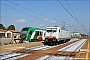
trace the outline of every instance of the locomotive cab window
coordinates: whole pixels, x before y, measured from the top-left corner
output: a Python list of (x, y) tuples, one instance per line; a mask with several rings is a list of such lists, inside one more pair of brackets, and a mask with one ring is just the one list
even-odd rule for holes
[(22, 31), (28, 31), (29, 28), (23, 28)]
[(27, 32), (29, 28), (23, 28), (22, 30), (22, 34), (27, 34)]
[(51, 32), (51, 29), (47, 28), (47, 32)]
[(52, 29), (52, 32), (56, 32), (58, 30), (56, 29)]
[(57, 32), (57, 28), (47, 28), (47, 32)]

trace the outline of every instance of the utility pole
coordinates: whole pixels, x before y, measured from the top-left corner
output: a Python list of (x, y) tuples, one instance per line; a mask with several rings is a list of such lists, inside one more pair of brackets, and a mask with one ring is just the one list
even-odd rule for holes
[(33, 21), (31, 21), (32, 25), (31, 23), (31, 27), (35, 27), (33, 25)]
[(1, 23), (1, 15), (0, 17), (0, 25)]
[(75, 32), (76, 32), (76, 28), (74, 27), (75, 28)]
[(65, 21), (64, 23), (62, 18), (62, 29), (65, 29)]
[[(1, 9), (1, 0), (0, 1), (0, 11)], [(0, 25), (1, 23), (1, 15), (0, 16)], [(1, 14), (1, 10), (0, 13)]]
[[(90, 16), (89, 19), (89, 32), (88, 35), (89, 33), (88, 37), (90, 37)], [(90, 2), (89, 0), (89, 4), (90, 6)], [(90, 11), (88, 12), (90, 13)], [(90, 15), (90, 14), (89, 14), (89, 15)]]
[(89, 19), (89, 35), (88, 35), (90, 38), (90, 16)]

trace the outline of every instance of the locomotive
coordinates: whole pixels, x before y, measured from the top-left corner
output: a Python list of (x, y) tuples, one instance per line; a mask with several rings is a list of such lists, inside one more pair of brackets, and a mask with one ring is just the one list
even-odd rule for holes
[(20, 33), (21, 42), (25, 42), (36, 41), (41, 41), (45, 39), (45, 31), (46, 33), (45, 29), (36, 28), (32, 27), (26, 27), (22, 28), (22, 29)]
[(70, 32), (70, 30), (68, 30), (61, 28), (57, 26), (55, 27), (47, 27), (46, 29), (46, 33), (44, 43), (44, 45), (54, 44), (52, 45), (56, 44), (55, 45), (65, 42), (68, 42), (69, 41), (71, 37)]

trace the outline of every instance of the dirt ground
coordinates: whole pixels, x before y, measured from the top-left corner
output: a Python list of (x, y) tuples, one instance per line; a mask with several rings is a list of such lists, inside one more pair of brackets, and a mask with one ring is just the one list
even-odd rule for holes
[(89, 60), (90, 60), (90, 38), (88, 38), (87, 42), (84, 44), (80, 50), (79, 54), (80, 53), (81, 54), (77, 57), (82, 58), (84, 58), (81, 60), (86, 60), (84, 59)]
[(36, 42), (24, 43), (16, 44), (12, 44), (1, 46), (0, 47), (0, 53), (10, 52), (11, 51), (21, 49), (30, 48), (31, 47), (43, 45), (43, 42), (42, 44), (43, 41), (39, 41), (41, 42)]
[[(43, 43), (42, 42), (44, 41), (38, 41), (40, 42), (34, 42), (26, 43), (22, 43), (14, 44), (16, 43), (7, 45), (0, 46), (0, 53), (10, 52), (11, 51), (21, 49), (30, 48), (31, 47), (43, 45)], [(73, 38), (70, 40), (77, 40), (77, 38)]]
[[(20, 43), (20, 44), (10, 44), (10, 45), (4, 45), (4, 46), (0, 46), (0, 53), (10, 52), (9, 51), (15, 51), (15, 50), (20, 50), (21, 51), (23, 49), (24, 50), (26, 48), (34, 47), (34, 46), (40, 46), (40, 45), (43, 45), (43, 43), (42, 43), (43, 41), (39, 41), (40, 42)], [(30, 53), (32, 55), (28, 56), (16, 60), (34, 60), (43, 56), (47, 55), (47, 54), (56, 54), (57, 50), (61, 48), (62, 48), (70, 44), (72, 44), (73, 42), (67, 43), (67, 44), (62, 45), (55, 48), (47, 49), (47, 51), (42, 51), (40, 50), (40, 51), (34, 51), (34, 52)], [(62, 54), (62, 52), (58, 53), (58, 54)], [(78, 40), (78, 39), (74, 39), (74, 40)], [(81, 54), (77, 55), (78, 56)], [(69, 54), (68, 52), (67, 54)], [(73, 39), (72, 39), (73, 40)], [(36, 56), (36, 57), (35, 57)]]

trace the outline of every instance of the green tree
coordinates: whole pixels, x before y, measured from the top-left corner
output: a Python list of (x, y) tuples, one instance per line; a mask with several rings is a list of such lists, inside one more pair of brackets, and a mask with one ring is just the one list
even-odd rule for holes
[(87, 36), (85, 34), (81, 34), (81, 36)]
[(15, 30), (15, 26), (14, 25), (10, 25), (7, 29), (8, 30)]
[(6, 30), (6, 28), (2, 25), (4, 24), (0, 24), (0, 29)]

